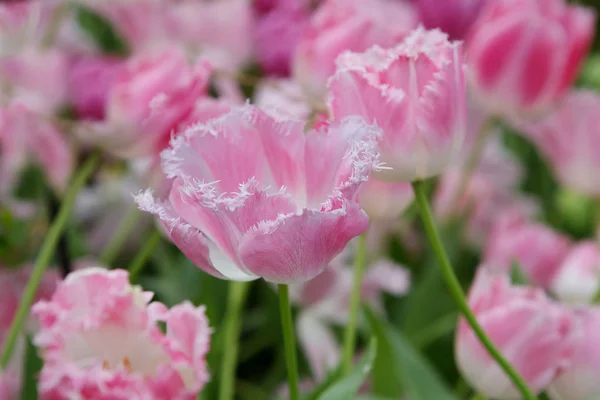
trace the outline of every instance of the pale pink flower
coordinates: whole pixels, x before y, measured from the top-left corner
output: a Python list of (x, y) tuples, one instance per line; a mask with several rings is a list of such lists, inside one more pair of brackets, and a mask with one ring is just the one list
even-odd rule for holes
[(263, 71), (270, 75), (283, 76), (289, 76), (291, 67), (291, 60), (297, 45), (309, 25), (310, 15), (309, 9), (298, 2), (295, 5), (288, 1), (274, 8), (264, 15), (260, 16), (256, 22), (255, 43), (257, 60)]
[(33, 48), (27, 48), (11, 56), (0, 57), (0, 86), (3, 86), (11, 101), (21, 103), (34, 110), (44, 113), (51, 113), (59, 110), (65, 103), (67, 99), (67, 82), (68, 62), (66, 56), (57, 50), (40, 50)]
[(254, 20), (252, 10), (252, 2), (247, 0), (228, 0), (212, 1), (180, 0), (168, 5), (172, 35), (178, 43), (183, 43), (193, 55), (199, 55), (207, 59), (218, 69), (233, 72), (242, 67), (252, 57)]
[(439, 28), (446, 33), (453, 39), (460, 40), (465, 38), (486, 4), (490, 0), (446, 0), (442, 1), (434, 0), (418, 0), (415, 2), (421, 21), (427, 29)]
[[(353, 272), (350, 261), (346, 260), (349, 252), (345, 252), (334, 260), (331, 266), (325, 269), (322, 274), (310, 281), (290, 287), (290, 295), (294, 302), (302, 306), (302, 311), (298, 317), (297, 324), (299, 342), (303, 348), (315, 379), (320, 380), (325, 378), (328, 371), (336, 367), (340, 361), (340, 348), (330, 327), (331, 324), (343, 325), (348, 322), (350, 294), (352, 290)], [(410, 276), (408, 271), (402, 267), (386, 260), (379, 260), (368, 266), (362, 284), (361, 291), (362, 301), (379, 311), (383, 311), (382, 298), (383, 291), (398, 296), (405, 294), (410, 286)]]
[(499, 271), (509, 272), (515, 265), (519, 267), (532, 284), (547, 288), (551, 285), (571, 247), (571, 241), (564, 235), (542, 224), (527, 221), (522, 218), (512, 216), (499, 220), (488, 238), (484, 253), (484, 258), (488, 266)]
[(535, 142), (542, 152), (546, 156), (561, 182), (573, 189), (587, 195), (598, 198), (600, 197), (600, 177), (598, 173), (600, 166), (600, 154), (594, 150), (600, 148), (600, 127), (597, 122), (600, 109), (600, 96), (595, 92), (583, 90), (577, 90), (568, 94), (564, 100), (553, 113), (538, 121), (520, 125), (522, 130)]
[(549, 397), (553, 400), (590, 400), (599, 398), (600, 394), (600, 381), (598, 378), (598, 372), (600, 369), (600, 308), (596, 307), (578, 309), (574, 311), (576, 319), (581, 326), (581, 335), (576, 342), (573, 353), (571, 366), (567, 368), (556, 378), (547, 391)]
[[(71, 273), (58, 288), (50, 300), (37, 303), (32, 309), (39, 321), (40, 329), (34, 340), (35, 344), (41, 348), (44, 362), (39, 384), (40, 398), (46, 399), (92, 398), (97, 399), (195, 399), (197, 395), (209, 378), (205, 357), (209, 349), (210, 331), (203, 307), (195, 307), (188, 301), (168, 309), (162, 303), (150, 302), (153, 294), (130, 285), (127, 272), (123, 270), (110, 271), (100, 268), (88, 268)], [(158, 323), (165, 323), (166, 333), (161, 331)]]
[(262, 277), (269, 281), (290, 283), (308, 280), (319, 274), (334, 256), (343, 250), (349, 240), (366, 230), (369, 219), (357, 204), (356, 194), (372, 168), (378, 166), (375, 139), (380, 130), (355, 117), (304, 134), (304, 124), (298, 121), (278, 119), (250, 105), (232, 108), (227, 114), (190, 128), (172, 141), (171, 148), (163, 153), (163, 167), (168, 177), (174, 179), (168, 201), (154, 201), (148, 192), (137, 197), (140, 207), (159, 216), (171, 231), (194, 239), (194, 249), (178, 242), (183, 251), (202, 253), (203, 262), (195, 264), (211, 274), (233, 280), (250, 280)]
[[(542, 290), (529, 287), (513, 287), (505, 275), (492, 276), (483, 265), (477, 275), (469, 294), (469, 305), (488, 336), (504, 356), (526, 381), (529, 387), (536, 393), (543, 391), (552, 381), (560, 370), (568, 366), (577, 334), (577, 327), (569, 312), (547, 298)], [(502, 369), (496, 364), (464, 319), (460, 319), (458, 326), (455, 353), (458, 367), (466, 381), (475, 388), (477, 392), (487, 397), (502, 400), (509, 400), (519, 398), (519, 392), (513, 385)]]
[(39, 165), (48, 178), (50, 184), (57, 190), (61, 191), (65, 189), (73, 167), (74, 161), (73, 156), (66, 138), (46, 118), (22, 105), (14, 105), (0, 108), (0, 195), (8, 195), (14, 187), (21, 171), (30, 161)]
[(490, 3), (472, 31), (467, 43), (467, 53), (469, 57), (469, 76), (472, 89), (478, 101), (486, 107), (490, 113), (505, 115), (537, 115), (546, 111), (556, 103), (572, 84), (591, 44), (594, 34), (595, 16), (593, 11), (576, 5), (569, 5), (563, 0), (497, 0)]
[(368, 182), (362, 187), (359, 193), (360, 204), (370, 218), (374, 220), (396, 219), (405, 211), (412, 202), (414, 198), (414, 194), (410, 184), (403, 182), (398, 183), (381, 181), (375, 178), (370, 178)]
[(108, 94), (116, 80), (123, 62), (121, 60), (110, 57), (101, 56), (97, 57), (83, 57), (74, 59), (70, 64), (68, 78), (68, 85), (70, 101), (78, 117), (82, 119), (102, 120), (104, 118)]
[(428, 31), (418, 28), (396, 48), (385, 49), (375, 46), (364, 53), (345, 53), (337, 59), (337, 70), (329, 82), (330, 95), (329, 106), (335, 118), (351, 115), (359, 115), (379, 126), (384, 133), (380, 143), (382, 159), (389, 168), (381, 170), (376, 176), (387, 181), (413, 181), (438, 175), (452, 163), (461, 150), (466, 132), (466, 91), (464, 77), (464, 68), (460, 43), (447, 41), (447, 36), (438, 30)]
[(254, 104), (260, 108), (268, 112), (273, 113), (282, 117), (293, 118), (301, 120), (307, 120), (311, 117), (312, 108), (301, 88), (296, 81), (289, 79), (264, 79), (258, 85), (254, 93)]
[(113, 85), (108, 94), (105, 121), (83, 126), (78, 135), (85, 141), (90, 141), (123, 158), (157, 155), (167, 144), (173, 131), (188, 117), (198, 99), (205, 96), (212, 67), (204, 60), (193, 65), (189, 64), (182, 53), (174, 49), (141, 54), (131, 59), (120, 69)]
[(310, 97), (321, 102), (326, 94), (326, 86), (327, 80), (335, 71), (335, 59), (346, 50), (358, 52), (364, 51), (373, 45), (388, 47), (397, 44), (413, 29), (417, 26), (417, 14), (410, 4), (398, 1), (376, 0), (325, 0), (312, 16), (310, 27), (305, 32), (296, 50), (293, 62), (293, 75)]
[(550, 286), (551, 291), (562, 301), (573, 304), (588, 304), (593, 301), (600, 290), (600, 249), (597, 243), (593, 241), (585, 241), (574, 246), (563, 261)]

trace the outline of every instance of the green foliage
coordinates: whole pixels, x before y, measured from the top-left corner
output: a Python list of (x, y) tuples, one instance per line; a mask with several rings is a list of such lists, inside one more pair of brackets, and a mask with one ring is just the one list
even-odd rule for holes
[(318, 400), (345, 400), (353, 398), (357, 393), (360, 388), (371, 371), (377, 351), (377, 339), (371, 339), (367, 352), (353, 368), (349, 375), (336, 382), (326, 390), (323, 394), (318, 397)]
[(31, 338), (27, 336), (26, 341), (26, 347), (25, 358), (23, 368), (23, 380), (20, 400), (36, 400), (38, 396), (37, 386), (38, 376), (43, 364), (41, 359), (38, 354), (36, 348), (33, 344)]
[[(401, 333), (387, 322), (378, 318), (371, 310), (365, 309), (366, 315), (374, 335), (377, 339), (379, 344), (373, 375), (374, 382), (378, 379), (377, 375), (381, 372), (383, 367), (392, 373), (386, 373), (387, 379), (390, 379), (390, 386), (384, 388), (380, 386), (374, 389), (375, 395), (397, 398), (402, 394), (409, 396), (412, 400), (457, 400), (431, 364), (419, 353)], [(382, 358), (386, 362), (383, 366)]]
[(126, 55), (129, 51), (127, 44), (120, 34), (105, 17), (84, 6), (79, 5), (75, 7), (76, 19), (81, 28), (96, 44), (101, 51), (106, 54), (121, 55)]

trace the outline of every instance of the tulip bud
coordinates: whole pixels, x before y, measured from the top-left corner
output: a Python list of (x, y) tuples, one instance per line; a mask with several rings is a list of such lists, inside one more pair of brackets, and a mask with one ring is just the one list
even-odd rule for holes
[(470, 84), (478, 101), (486, 106), (489, 112), (502, 115), (537, 114), (542, 113), (555, 104), (572, 84), (593, 38), (595, 21), (595, 14), (591, 10), (578, 6), (569, 5), (563, 0), (500, 0), (491, 3), (474, 27), (467, 41), (467, 53), (469, 57)]
[(428, 178), (440, 174), (452, 163), (461, 150), (465, 136), (467, 108), (461, 45), (456, 42), (449, 42), (446, 35), (438, 30), (428, 31), (418, 28), (404, 42), (395, 48), (385, 49), (375, 46), (364, 53), (345, 53), (338, 58), (336, 72), (329, 81), (330, 94), (329, 105), (336, 120), (351, 115), (358, 115), (378, 125), (384, 131), (379, 143), (382, 159), (389, 168), (380, 170), (375, 177), (389, 181), (411, 181)]
[[(550, 301), (541, 290), (529, 287), (512, 287), (506, 275), (492, 276), (484, 269), (480, 269), (469, 295), (469, 304), (479, 322), (488, 336), (504, 356), (526, 381), (529, 387), (536, 393), (545, 389), (552, 381), (560, 369), (568, 365), (576, 334), (575, 324), (570, 314), (558, 305)], [(509, 379), (488, 353), (465, 320), (460, 320), (456, 340), (456, 360), (459, 368), (466, 380), (480, 393), (487, 397), (502, 400), (509, 400), (520, 398), (518, 390), (514, 387)]]

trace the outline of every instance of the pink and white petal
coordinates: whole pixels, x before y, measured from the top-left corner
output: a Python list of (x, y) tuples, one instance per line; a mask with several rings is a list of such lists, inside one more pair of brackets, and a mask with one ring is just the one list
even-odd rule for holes
[(187, 388), (194, 391), (199, 391), (210, 378), (207, 368), (206, 357), (209, 351), (211, 330), (205, 312), (205, 307), (195, 307), (189, 302), (185, 302), (171, 308), (164, 317), (167, 328), (167, 337), (171, 342), (170, 350), (175, 366), (179, 371)]
[(332, 195), (339, 191), (348, 199), (354, 200), (360, 184), (367, 181), (370, 172), (378, 167), (379, 155), (376, 150), (377, 140), (381, 133), (378, 127), (370, 124), (362, 118), (357, 116), (351, 116), (309, 132), (306, 137), (305, 163), (308, 207), (315, 207), (330, 200)]
[(407, 293), (411, 284), (410, 272), (404, 267), (389, 260), (381, 259), (369, 267), (364, 277), (362, 289), (363, 296), (367, 298), (374, 294), (378, 294), (383, 291), (399, 296)]
[(260, 223), (242, 237), (239, 248), (240, 257), (244, 265), (250, 272), (260, 276), (266, 280), (277, 283), (288, 283), (305, 281), (313, 278), (324, 270), (328, 263), (345, 248), (349, 240), (365, 231), (368, 226), (368, 216), (354, 203), (344, 202), (342, 208), (328, 212), (319, 212), (305, 209), (301, 214), (294, 214), (282, 215), (275, 220), (265, 221)]
[(331, 330), (317, 316), (307, 312), (303, 312), (298, 316), (297, 323), (298, 337), (300, 344), (304, 350), (314, 378), (319, 381), (325, 378), (328, 371), (336, 367), (341, 359), (340, 354), (340, 348)]

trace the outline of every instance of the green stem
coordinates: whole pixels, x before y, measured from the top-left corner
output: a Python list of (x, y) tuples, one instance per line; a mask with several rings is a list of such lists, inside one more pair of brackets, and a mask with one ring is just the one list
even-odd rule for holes
[(352, 290), (350, 299), (349, 318), (344, 334), (344, 350), (342, 364), (342, 374), (345, 375), (349, 374), (352, 368), (352, 364), (356, 342), (356, 331), (358, 318), (360, 310), (361, 292), (362, 281), (366, 265), (367, 245), (366, 232), (359, 236), (355, 257), (354, 276)]
[(134, 281), (152, 254), (157, 245), (159, 244), (161, 239), (161, 235), (158, 231), (154, 231), (146, 241), (141, 249), (133, 260), (128, 268), (130, 281)]
[(219, 400), (229, 400), (233, 399), (235, 383), (237, 358), (238, 354), (240, 329), (241, 329), (241, 313), (249, 284), (246, 282), (239, 282), (231, 281), (229, 287), (227, 305), (227, 309), (224, 322), (224, 351), (221, 369), (219, 391)]
[(114, 262), (120, 251), (131, 233), (135, 227), (137, 222), (141, 215), (141, 213), (137, 207), (133, 207), (126, 214), (117, 227), (103, 251), (100, 257), (102, 264), (108, 267)]
[(57, 216), (50, 228), (45, 238), (30, 277), (25, 288), (17, 311), (10, 327), (0, 358), (0, 368), (5, 368), (10, 360), (14, 347), (27, 317), (36, 294), (37, 289), (40, 283), (53, 254), (60, 237), (67, 224), (71, 210), (75, 202), (78, 193), (95, 169), (99, 162), (99, 156), (96, 154), (90, 156), (74, 178), (65, 196)]
[(537, 400), (536, 396), (531, 391), (526, 382), (510, 363), (508, 362), (486, 334), (469, 307), (465, 295), (453, 270), (436, 228), (428, 200), (423, 190), (423, 181), (415, 181), (412, 184), (417, 204), (419, 209), (426, 233), (439, 262), (441, 272), (451, 293), (457, 304), (461, 313), (480, 341), (489, 353), (505, 372), (526, 400)]
[(280, 307), (281, 318), (283, 334), (285, 353), (286, 364), (288, 376), (289, 394), (289, 400), (299, 400), (299, 383), (294, 330), (291, 312), (291, 307), (289, 297), (288, 286), (284, 284), (279, 284), (278, 287)]

